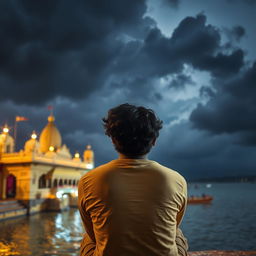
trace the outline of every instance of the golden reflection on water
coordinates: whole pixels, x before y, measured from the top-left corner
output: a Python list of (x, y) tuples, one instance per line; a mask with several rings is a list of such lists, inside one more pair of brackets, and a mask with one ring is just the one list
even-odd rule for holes
[(0, 256), (9, 256), (13, 255), (28, 256), (32, 255), (39, 256), (51, 256), (55, 255), (62, 256), (78, 256), (80, 244), (82, 237), (82, 233), (84, 232), (78, 210), (70, 209), (69, 211), (58, 213), (41, 213), (28, 217), (24, 217), (16, 219), (7, 220), (0, 223)]
[(5, 256), (20, 255), (19, 251), (18, 253), (17, 250), (17, 244), (16, 244), (12, 242), (8, 244), (4, 244), (4, 243), (0, 241), (0, 256)]
[(16, 227), (12, 235), (13, 242), (14, 241), (19, 241), (18, 246), (19, 250), (23, 252), (27, 252), (29, 253), (31, 252), (29, 244), (29, 230), (28, 226), (24, 225), (20, 225)]

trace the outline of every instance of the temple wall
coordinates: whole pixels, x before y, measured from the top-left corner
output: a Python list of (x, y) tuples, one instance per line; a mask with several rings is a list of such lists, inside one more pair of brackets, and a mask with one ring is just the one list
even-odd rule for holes
[(4, 195), (4, 189), (5, 191), (4, 182), (4, 177), (3, 168), (0, 164), (0, 200), (3, 199)]
[[(46, 198), (49, 196), (50, 192), (51, 189), (47, 187), (45, 188), (39, 188), (39, 179), (43, 174), (47, 175), (47, 174), (53, 167), (49, 165), (36, 164), (32, 164), (31, 167), (30, 171), (31, 171), (30, 191), (30, 199), (37, 199)], [(47, 185), (48, 187), (48, 184)]]
[[(2, 182), (5, 186), (7, 176), (10, 175), (14, 175), (16, 179), (16, 194), (14, 198), (20, 200), (25, 200), (30, 199), (30, 182), (31, 176), (30, 169), (30, 165), (26, 165), (21, 164), (23, 165), (9, 165), (3, 166), (3, 173)], [(5, 199), (6, 198), (5, 191), (2, 191), (3, 195), (4, 193), (3, 199)]]

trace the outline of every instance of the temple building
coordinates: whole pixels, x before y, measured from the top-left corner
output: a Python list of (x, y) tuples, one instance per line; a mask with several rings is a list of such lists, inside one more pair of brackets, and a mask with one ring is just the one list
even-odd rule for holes
[(14, 140), (10, 134), (7, 126), (4, 126), (2, 133), (0, 135), (0, 201), (16, 200), (24, 205), (28, 209), (28, 213), (38, 212), (44, 210), (60, 210), (69, 205), (74, 198), (74, 204), (77, 197), (77, 185), (80, 177), (94, 167), (94, 153), (88, 144), (83, 155), (83, 160), (78, 152), (72, 157), (71, 153), (66, 145), (62, 143), (62, 138), (60, 133), (55, 124), (55, 117), (51, 114), (48, 118), (48, 122), (42, 131), (38, 140), (35, 132), (33, 132), (30, 139), (24, 144), (24, 149), (14, 153)]

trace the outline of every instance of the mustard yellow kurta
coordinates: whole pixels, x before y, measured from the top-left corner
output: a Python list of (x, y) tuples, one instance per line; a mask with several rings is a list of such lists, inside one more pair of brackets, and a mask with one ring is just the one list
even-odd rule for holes
[(177, 172), (165, 167), (154, 161), (143, 159), (116, 159), (89, 172), (80, 179), (79, 186), (79, 208), (86, 232), (81, 245), (81, 255), (108, 256), (169, 256), (178, 255), (177, 246), (175, 242), (176, 235), (176, 231), (182, 219), (186, 207), (187, 195), (187, 187), (185, 179)]

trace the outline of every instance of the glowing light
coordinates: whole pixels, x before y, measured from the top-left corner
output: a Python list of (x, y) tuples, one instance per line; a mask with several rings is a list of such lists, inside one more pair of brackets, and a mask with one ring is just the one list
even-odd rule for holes
[(56, 194), (57, 199), (58, 198), (62, 198), (62, 194), (64, 194), (60, 191), (59, 190)]
[(88, 169), (92, 169), (93, 168), (93, 164), (88, 163), (87, 165), (86, 163), (86, 168)]
[(9, 132), (9, 128), (8, 127), (4, 127), (3, 130), (4, 133), (8, 133)]
[(75, 156), (74, 154), (75, 158), (80, 158), (80, 154), (77, 152), (76, 154), (75, 152)]
[(54, 122), (55, 120), (54, 116), (52, 115), (51, 114), (48, 118), (48, 122)]
[(52, 146), (50, 146), (49, 149), (49, 151), (53, 152), (54, 151), (54, 147)]
[(32, 139), (36, 139), (37, 137), (36, 133), (34, 131), (31, 136)]

